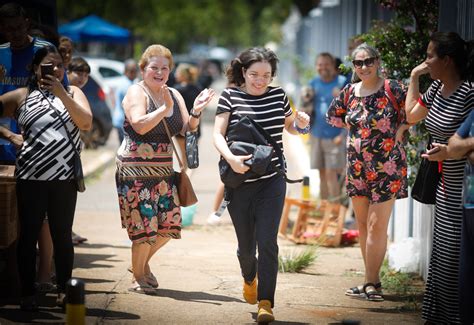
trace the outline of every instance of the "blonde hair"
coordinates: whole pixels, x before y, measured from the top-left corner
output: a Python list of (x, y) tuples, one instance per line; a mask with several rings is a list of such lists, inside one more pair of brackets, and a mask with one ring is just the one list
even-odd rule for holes
[(179, 82), (183, 81), (189, 83), (195, 83), (198, 77), (198, 68), (193, 65), (185, 63), (181, 63), (177, 66), (176, 71), (176, 75), (179, 76)]
[(155, 45), (151, 45), (145, 50), (140, 59), (139, 64), (140, 70), (141, 68), (142, 72), (147, 65), (152, 57), (162, 56), (169, 60), (169, 69), (173, 69), (174, 65), (173, 58), (170, 50), (164, 46), (159, 44), (153, 44)]

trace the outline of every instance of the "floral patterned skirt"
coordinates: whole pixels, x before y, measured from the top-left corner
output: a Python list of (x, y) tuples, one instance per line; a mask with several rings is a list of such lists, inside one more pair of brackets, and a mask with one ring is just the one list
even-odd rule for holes
[[(173, 169), (171, 164), (168, 168), (156, 168), (156, 164), (147, 166), (142, 163), (137, 165), (129, 164), (124, 164), (119, 160), (117, 160), (116, 184), (118, 195), (122, 227), (126, 228), (130, 239), (135, 243), (145, 243), (154, 244), (158, 236), (162, 237), (181, 238), (181, 213), (175, 178)], [(153, 171), (152, 175), (149, 171)]]

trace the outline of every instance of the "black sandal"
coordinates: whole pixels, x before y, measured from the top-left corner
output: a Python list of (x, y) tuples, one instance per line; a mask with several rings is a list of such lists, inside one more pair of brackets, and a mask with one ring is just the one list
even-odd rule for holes
[[(363, 290), (363, 286), (359, 286), (351, 288), (347, 290), (346, 289), (345, 295), (353, 297), (360, 297), (361, 295), (365, 295), (364, 291)], [(382, 284), (383, 283), (379, 282), (374, 285), (374, 286), (376, 290), (380, 293), (381, 293), (382, 289)]]
[[(371, 283), (365, 283), (363, 287), (363, 292), (365, 293), (366, 297), (367, 300), (372, 301), (378, 301), (376, 302), (384, 301), (384, 298), (382, 293), (377, 290), (375, 284)], [(371, 287), (375, 288), (372, 290), (366, 290)]]

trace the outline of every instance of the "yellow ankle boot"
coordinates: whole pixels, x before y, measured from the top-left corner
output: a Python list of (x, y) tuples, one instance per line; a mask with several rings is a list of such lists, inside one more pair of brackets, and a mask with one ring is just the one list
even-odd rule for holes
[(244, 280), (243, 289), (243, 296), (246, 302), (250, 304), (256, 304), (257, 302), (257, 277), (255, 277), (253, 281), (249, 284)]
[(271, 302), (268, 300), (261, 300), (258, 305), (258, 309), (257, 322), (260, 323), (260, 322), (265, 323), (271, 322), (275, 320), (275, 318), (273, 314), (271, 306)]

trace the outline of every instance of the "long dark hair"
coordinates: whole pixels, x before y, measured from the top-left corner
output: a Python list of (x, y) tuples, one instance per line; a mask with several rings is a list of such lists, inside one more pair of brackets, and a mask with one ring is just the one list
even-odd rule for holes
[(39, 89), (38, 80), (35, 72), (35, 68), (40, 65), (41, 61), (50, 53), (58, 54), (62, 58), (57, 48), (53, 45), (48, 45), (39, 48), (35, 53), (33, 57), (32, 62), (29, 68), (29, 77), (27, 85), (29, 92), (34, 90)]
[(453, 59), (457, 72), (463, 80), (474, 81), (474, 41), (472, 40), (465, 42), (456, 32), (436, 32), (431, 35), (430, 39), (435, 47), (435, 52), (438, 57), (441, 58), (448, 56)]
[(226, 76), (229, 83), (238, 86), (242, 85), (245, 81), (242, 72), (242, 68), (246, 70), (253, 64), (257, 62), (267, 62), (270, 64), (272, 72), (272, 77), (276, 75), (278, 59), (276, 55), (272, 50), (266, 48), (262, 48), (254, 47), (246, 50), (240, 53), (238, 57), (232, 60), (229, 66), (226, 71)]

